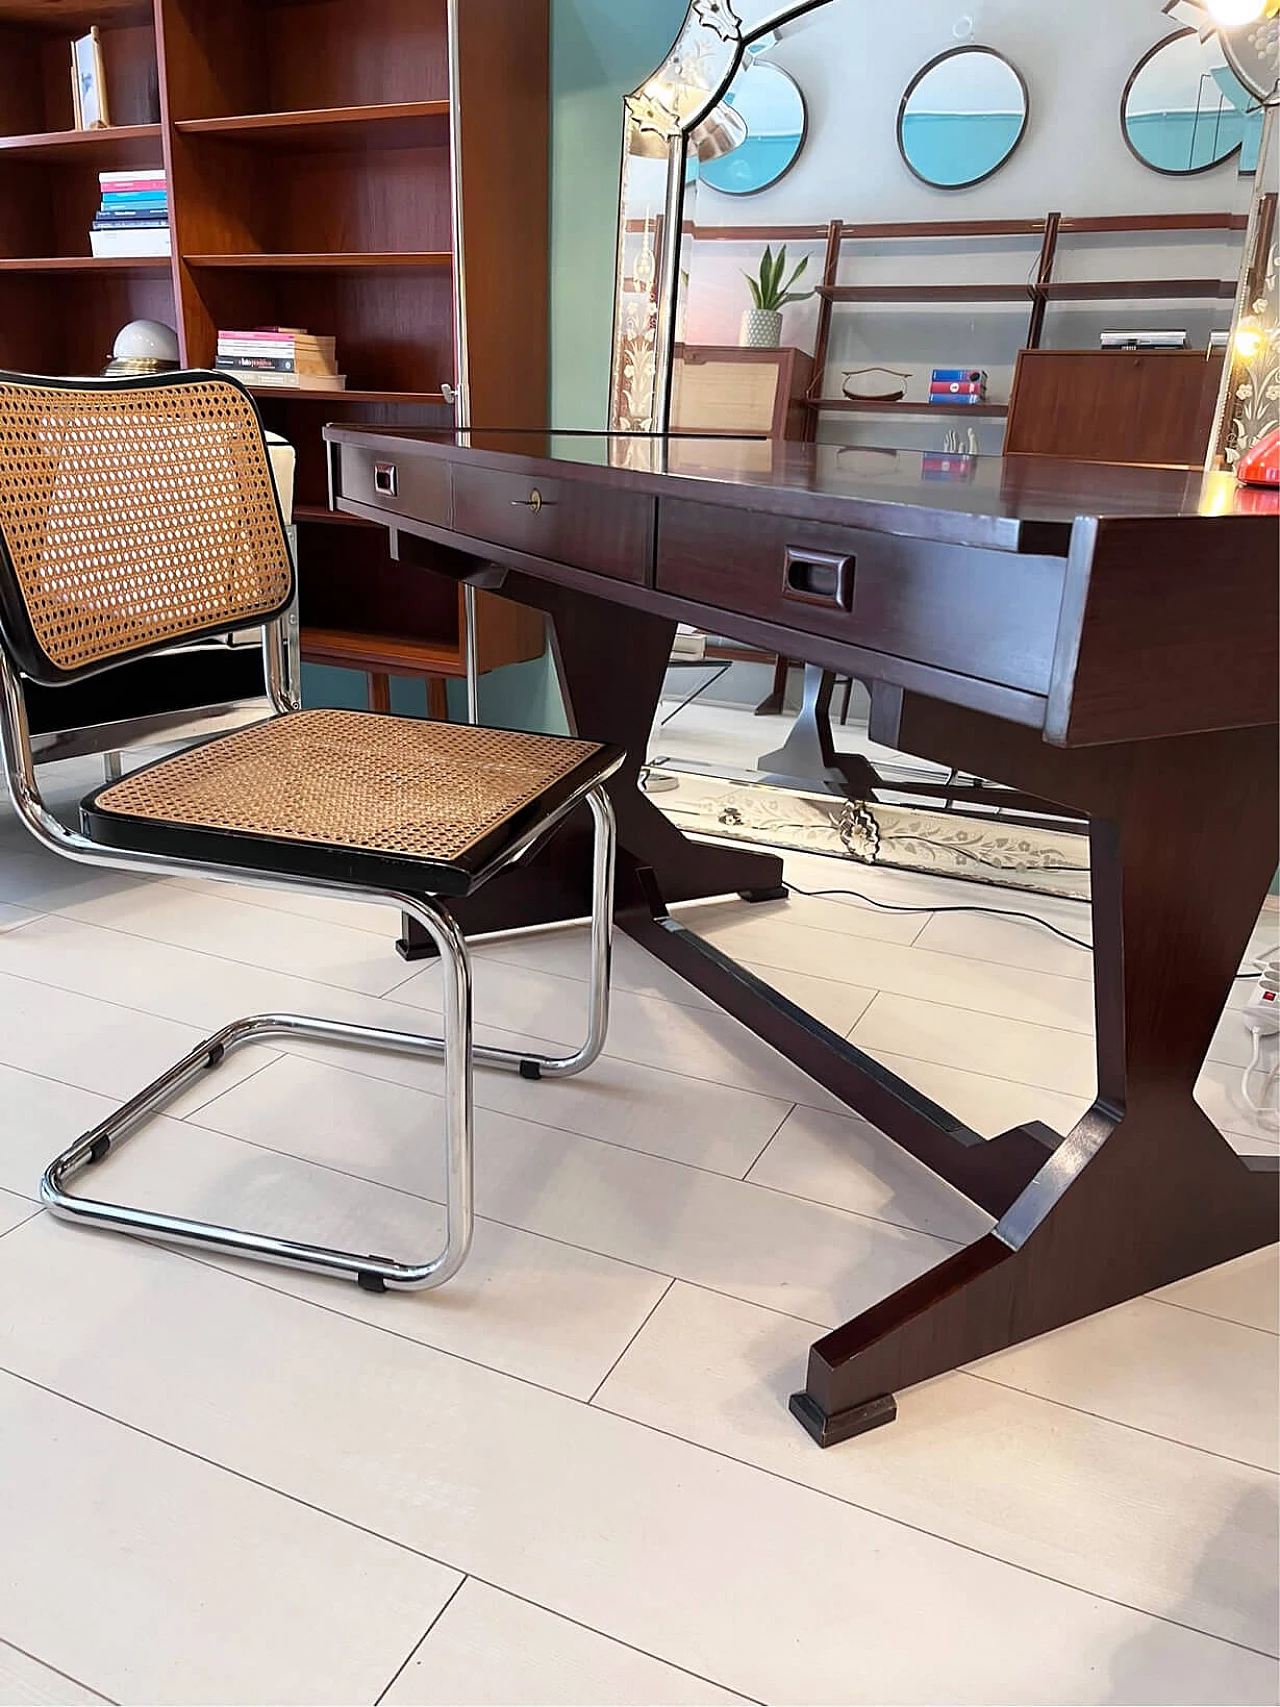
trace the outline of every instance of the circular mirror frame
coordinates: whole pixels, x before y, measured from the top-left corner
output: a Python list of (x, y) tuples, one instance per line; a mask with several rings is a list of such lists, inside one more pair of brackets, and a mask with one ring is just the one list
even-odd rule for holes
[[(1127, 107), (1136, 82), (1144, 70), (1158, 55), (1175, 42), (1200, 33), (1193, 25), (1173, 32), (1158, 42), (1143, 55), (1130, 74), (1122, 93), (1120, 104), (1120, 130), (1126, 146), (1137, 161), (1146, 169), (1164, 176), (1179, 178), (1198, 176), (1223, 166), (1243, 150), (1243, 142), (1239, 142), (1218, 158), (1203, 165), (1180, 168), (1159, 166), (1140, 152), (1129, 135), (1127, 124)], [(1248, 93), (1253, 94), (1238, 76), (1224, 51), (1223, 61)], [(1219, 52), (1223, 45), (1219, 42)]]
[[(915, 74), (904, 93), (900, 104), (896, 128), (896, 136), (899, 152), (906, 167), (917, 180), (931, 188), (951, 192), (973, 188), (991, 178), (1009, 162), (1025, 138), (1030, 116), (1031, 104), (1028, 86), (1020, 70), (1005, 56), (996, 50), (979, 44), (968, 43), (945, 51), (928, 62)], [(996, 164), (979, 176), (954, 184), (940, 184), (918, 171), (908, 156), (904, 139), (903, 128), (911, 98), (925, 78), (940, 65), (961, 55), (980, 54), (998, 61), (1008, 69), (1016, 80), (1022, 94), (1023, 108), (1022, 122), (1014, 141)]]
[[(801, 120), (799, 136), (795, 151), (785, 167), (766, 183), (751, 189), (736, 190), (723, 188), (704, 176), (699, 180), (714, 193), (737, 199), (745, 199), (773, 188), (784, 179), (796, 165), (808, 141), (810, 121), (809, 107), (802, 88), (790, 72), (768, 60), (760, 62), (758, 69), (770, 71), (785, 78), (793, 87), (800, 104)], [(743, 65), (735, 77), (748, 75), (757, 67), (749, 63)], [(752, 134), (747, 124), (748, 140)]]

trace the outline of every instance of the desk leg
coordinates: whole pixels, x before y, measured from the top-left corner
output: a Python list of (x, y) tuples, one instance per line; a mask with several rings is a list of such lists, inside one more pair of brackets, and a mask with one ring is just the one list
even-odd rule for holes
[(1193, 1089), (1276, 863), (1277, 766), (1275, 730), (1245, 730), (1095, 749), (1051, 750), (1030, 734), (963, 711), (907, 698), (897, 734), (906, 750), (948, 762), (953, 747), (980, 774), (1007, 777), (1049, 798), (1083, 806), (1091, 818), (1099, 1098), (988, 1235), (818, 1342), (811, 1350), (806, 1389), (792, 1398), (792, 1411), (820, 1444), (829, 1446), (894, 1418), (896, 1391), (1268, 1244), (1280, 1234), (1277, 1158), (1238, 1158), (1193, 1100)]
[[(647, 867), (668, 903), (738, 893), (754, 900), (782, 897), (782, 860), (775, 856), (689, 840), (640, 789), (639, 779), (674, 639), (675, 623), (543, 581), (512, 574), (503, 585), (504, 594), (549, 614), (553, 652), (571, 727), (585, 737), (623, 746), (629, 757), (608, 786), (618, 820), (618, 909), (648, 904), (638, 873)], [(469, 936), (588, 916), (590, 910), (591, 828), (585, 809), (567, 822), (535, 857), (449, 909)], [(410, 960), (434, 955), (434, 947), (416, 922), (406, 917), (398, 951)]]

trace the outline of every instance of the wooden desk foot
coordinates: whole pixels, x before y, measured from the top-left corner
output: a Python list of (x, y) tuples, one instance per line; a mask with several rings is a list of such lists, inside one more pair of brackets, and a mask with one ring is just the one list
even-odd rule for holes
[(885, 1396), (1272, 1243), (1280, 1232), (1280, 1180), (1276, 1158), (1237, 1158), (1203, 1115), (1193, 1108), (1180, 1132), (1154, 1112), (1144, 1130), (1126, 1120), (1100, 1138), (1107, 1119), (1096, 1108), (1084, 1120), (992, 1233), (956, 1254), (811, 1347), (805, 1392), (792, 1400), (791, 1410), (821, 1445), (830, 1445), (875, 1425), (860, 1418), (886, 1403)]
[(963, 711), (905, 699), (898, 732), (906, 750), (1006, 776), (1053, 799), (1082, 804), (1091, 815), (1098, 1098), (1005, 1211), (992, 1232), (816, 1343), (811, 1349), (801, 1421), (833, 1440), (848, 1416), (910, 1386), (1272, 1243), (1280, 1236), (1280, 1157), (1238, 1157), (1194, 1101), (1193, 1090), (1274, 868), (1277, 774), (1274, 730), (1252, 729), (1096, 749), (1053, 750), (1031, 735)]
[(889, 1394), (831, 1416), (826, 1415), (814, 1403), (806, 1391), (791, 1395), (789, 1409), (820, 1447), (829, 1447), (894, 1421), (897, 1415), (897, 1401)]

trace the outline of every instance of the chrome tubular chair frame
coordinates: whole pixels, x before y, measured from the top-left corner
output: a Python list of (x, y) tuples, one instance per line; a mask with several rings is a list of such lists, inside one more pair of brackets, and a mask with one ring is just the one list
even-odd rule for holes
[[(611, 801), (600, 784), (585, 793), (595, 827), (588, 1035), (576, 1052), (554, 1057), (473, 1045), (470, 959), (465, 940), (448, 912), (428, 897), (106, 848), (58, 821), (44, 806), (37, 787), (21, 686), (11, 663), (0, 648), (0, 741), (9, 796), (20, 820), (43, 846), (74, 861), (141, 874), (186, 875), (269, 888), (285, 888), (394, 906), (419, 920), (438, 948), (444, 982), (443, 1036), (433, 1037), (287, 1014), (267, 1014), (236, 1020), (213, 1035), (54, 1160), (41, 1180), (41, 1198), (55, 1214), (131, 1234), (354, 1279), (366, 1290), (417, 1290), (438, 1287), (458, 1271), (469, 1250), (473, 1228), (473, 1062), (515, 1071), (528, 1078), (572, 1076), (590, 1066), (603, 1049), (608, 1023), (616, 831)], [(443, 1058), (446, 1072), (447, 1227), (444, 1248), (429, 1261), (414, 1264), (274, 1237), (78, 1196), (64, 1189), (68, 1179), (99, 1161), (195, 1080), (239, 1047), (271, 1037), (301, 1037), (356, 1047)], [(278, 715), (299, 709), (296, 625), (288, 611), (263, 630), (268, 694)], [(501, 865), (510, 866), (527, 854), (583, 797), (577, 795), (506, 851)]]

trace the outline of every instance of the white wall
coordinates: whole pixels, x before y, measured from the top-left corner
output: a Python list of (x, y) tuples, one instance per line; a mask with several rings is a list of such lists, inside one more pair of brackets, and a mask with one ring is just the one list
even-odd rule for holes
[[(805, 93), (811, 119), (808, 143), (796, 166), (777, 186), (751, 198), (730, 198), (702, 189), (693, 214), (699, 225), (956, 220), (1036, 218), (1053, 209), (1080, 216), (1247, 209), (1252, 187), (1231, 162), (1194, 178), (1163, 177), (1142, 166), (1124, 145), (1119, 114), (1124, 85), (1141, 56), (1176, 27), (1154, 0), (924, 0), (831, 0), (830, 4), (785, 29), (766, 57), (791, 72)], [(1029, 88), (1030, 118), (1023, 142), (1007, 165), (986, 183), (961, 191), (935, 190), (912, 177), (901, 159), (895, 138), (899, 105), (907, 85), (928, 60), (958, 43), (952, 28), (966, 14), (974, 19), (973, 43), (993, 47), (1017, 65)], [(942, 314), (934, 307), (889, 313), (837, 308), (828, 395), (839, 385), (838, 367), (877, 363), (923, 371), (954, 361), (988, 368), (994, 398), (1006, 397), (1014, 354), (1026, 335), (1026, 308), (986, 307)], [(848, 249), (845, 282), (905, 282), (916, 277), (1021, 282), (1034, 270), (1038, 242), (997, 241)], [(1063, 248), (1058, 277), (1232, 276), (1239, 241), (1082, 242)], [(761, 245), (697, 245), (684, 335), (693, 343), (733, 343), (747, 295), (741, 272), (756, 262)], [(1095, 347), (1102, 324), (1185, 325), (1200, 344), (1212, 326), (1229, 324), (1230, 307), (1175, 303), (1111, 305), (1094, 312), (1052, 310), (1048, 342), (1059, 347)], [(816, 304), (788, 309), (785, 342), (812, 349)], [(852, 417), (835, 417), (826, 424), (833, 436), (849, 437)], [(895, 442), (933, 443), (939, 432), (913, 440), (895, 417)], [(821, 272), (822, 244), (811, 245), (810, 280)], [(999, 431), (983, 426), (984, 449), (998, 447)]]

